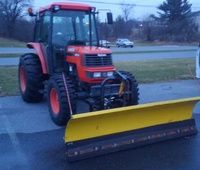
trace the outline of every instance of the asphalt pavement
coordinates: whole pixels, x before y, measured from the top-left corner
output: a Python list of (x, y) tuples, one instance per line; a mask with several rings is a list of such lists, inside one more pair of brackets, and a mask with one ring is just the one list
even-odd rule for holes
[[(136, 170), (198, 170), (200, 167), (200, 146), (200, 134), (189, 137), (162, 142), (124, 151), (84, 160), (72, 163), (68, 163), (65, 154), (65, 148), (63, 139), (64, 133), (64, 128), (55, 125), (51, 120), (48, 111), (46, 99), (39, 103), (33, 104), (23, 102), (20, 96), (14, 96), (10, 97), (4, 97), (0, 98), (0, 166), (2, 170), (18, 169), (23, 170), (36, 170), (34, 169), (43, 170), (48, 169), (69, 170)], [(140, 104), (147, 103), (193, 97), (199, 96), (200, 92), (200, 80), (192, 80), (188, 81), (182, 81), (152, 84), (143, 84), (139, 85), (140, 91)], [(200, 127), (200, 102), (195, 107), (193, 111), (196, 121), (198, 130)], [(82, 112), (87, 111), (88, 108), (82, 103), (78, 103), (78, 112)]]

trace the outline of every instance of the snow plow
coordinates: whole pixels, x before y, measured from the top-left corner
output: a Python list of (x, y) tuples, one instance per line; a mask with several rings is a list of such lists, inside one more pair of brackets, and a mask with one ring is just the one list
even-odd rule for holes
[(192, 115), (192, 112), (195, 105), (200, 99), (199, 96), (195, 98), (191, 98), (176, 100), (146, 104), (141, 104), (136, 106), (132, 106), (107, 110), (87, 113), (77, 115), (73, 115), (66, 126), (65, 137), (66, 153), (69, 161), (75, 161), (105, 154), (119, 151), (167, 140), (179, 138), (196, 134), (197, 130), (195, 122)]

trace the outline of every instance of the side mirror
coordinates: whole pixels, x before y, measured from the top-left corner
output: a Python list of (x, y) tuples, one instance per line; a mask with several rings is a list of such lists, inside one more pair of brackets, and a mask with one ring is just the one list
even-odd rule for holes
[(107, 18), (108, 24), (113, 24), (113, 20), (112, 13), (110, 12), (107, 13)]

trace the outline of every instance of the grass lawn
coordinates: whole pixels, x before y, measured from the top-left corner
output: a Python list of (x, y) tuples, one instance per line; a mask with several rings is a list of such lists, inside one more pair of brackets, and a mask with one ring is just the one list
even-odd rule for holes
[(139, 83), (148, 83), (159, 82), (172, 81), (181, 80), (192, 79), (193, 77), (190, 72), (190, 70), (194, 76), (195, 74), (195, 59), (191, 58), (188, 58), (184, 59), (173, 59), (163, 60), (147, 61), (127, 62), (123, 62), (123, 64), (120, 62), (116, 62), (115, 65), (118, 71), (119, 70), (125, 70), (131, 72), (136, 78)]
[(26, 47), (26, 43), (25, 43), (15, 40), (3, 38), (0, 37), (0, 47)]
[(19, 57), (23, 54), (19, 53), (20, 54), (17, 53), (13, 54), (0, 54), (0, 58), (12, 58)]
[[(188, 59), (173, 59), (165, 60), (145, 61), (123, 62), (116, 62), (114, 63), (116, 67), (117, 70), (122, 70), (131, 72), (135, 77), (139, 84), (148, 83), (165, 82), (181, 80), (185, 80), (192, 79), (195, 74), (195, 59), (191, 58), (186, 58)], [(0, 96), (4, 96), (19, 95), (18, 80), (18, 74), (17, 72), (18, 68), (16, 67), (0, 67)]]
[(19, 94), (18, 81), (17, 67), (16, 66), (14, 67), (0, 67), (0, 98), (1, 96), (5, 96), (18, 95)]

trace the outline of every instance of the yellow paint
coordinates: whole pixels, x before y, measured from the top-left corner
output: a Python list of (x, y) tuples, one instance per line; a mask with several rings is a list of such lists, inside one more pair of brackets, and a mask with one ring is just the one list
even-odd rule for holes
[(162, 124), (181, 121), (193, 118), (192, 117), (192, 112), (195, 105), (200, 99), (200, 96), (195, 98), (191, 98), (161, 102), (152, 103), (148, 104), (142, 104), (134, 106), (125, 107), (114, 109), (85, 113), (77, 115), (73, 115), (72, 119), (68, 122), (65, 133), (65, 142), (71, 142), (96, 137), (128, 131), (152, 126)]
[(121, 82), (119, 92), (119, 97), (123, 96), (122, 95), (123, 89), (124, 91), (124, 86), (125, 86), (124, 82)]

